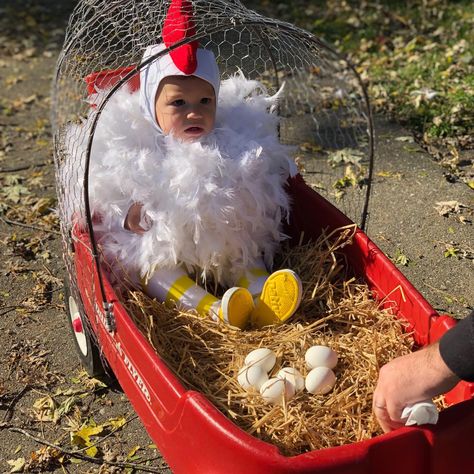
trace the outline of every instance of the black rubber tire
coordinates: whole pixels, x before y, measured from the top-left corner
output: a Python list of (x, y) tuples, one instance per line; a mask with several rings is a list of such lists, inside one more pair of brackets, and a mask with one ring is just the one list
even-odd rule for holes
[[(71, 292), (67, 280), (64, 283), (64, 293), (67, 321), (72, 334), (76, 351), (83, 366), (87, 372), (92, 377), (108, 377), (111, 370), (105, 367), (105, 362), (101, 356), (100, 352), (95, 339), (91, 333), (92, 330), (89, 325), (87, 318), (82, 312), (82, 301), (78, 304)], [(73, 326), (73, 319), (80, 318), (83, 331), (77, 334)], [(80, 298), (79, 294), (77, 297)]]

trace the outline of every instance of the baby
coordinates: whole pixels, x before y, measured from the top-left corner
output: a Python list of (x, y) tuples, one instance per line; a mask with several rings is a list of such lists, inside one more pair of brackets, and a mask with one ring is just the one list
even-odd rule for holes
[[(300, 278), (288, 268), (270, 274), (275, 252), (281, 242), (288, 237), (282, 233), (282, 221), (289, 218), (290, 204), (285, 188), (288, 178), (297, 172), (295, 163), (289, 158), (292, 148), (280, 143), (277, 132), (279, 119), (273, 112), (279, 95), (269, 96), (261, 82), (247, 79), (240, 73), (221, 81), (216, 59), (211, 51), (200, 48), (195, 40), (185, 44), (181, 40), (195, 35), (191, 2), (171, 1), (162, 29), (162, 44), (147, 47), (142, 58), (139, 91), (131, 90), (125, 85), (111, 95), (108, 90), (99, 88), (89, 98), (92, 106), (89, 114), (82, 122), (69, 124), (65, 141), (70, 156), (61, 171), (61, 180), (70, 192), (65, 210), (72, 224), (85, 218), (84, 181), (77, 179), (77, 160), (89, 156), (88, 194), (96, 241), (116, 278), (129, 280), (152, 297), (209, 315), (243, 329), (249, 322), (257, 327), (284, 322), (294, 314), (300, 303), (302, 291)], [(221, 299), (208, 292), (210, 281), (224, 292)]]
[[(240, 328), (245, 327), (250, 319), (253, 325), (258, 327), (283, 322), (292, 316), (299, 305), (302, 291), (300, 279), (293, 271), (286, 269), (269, 274), (260, 253), (263, 249), (262, 243), (257, 241), (252, 256), (241, 255), (236, 266), (242, 270), (240, 275), (233, 273), (232, 284), (220, 300), (195, 283), (187, 271), (197, 271), (196, 267), (178, 258), (175, 266), (155, 266), (142, 281), (142, 286), (146, 293), (164, 302), (173, 302), (186, 308), (192, 308), (202, 315), (211, 315)], [(153, 127), (159, 141), (166, 137), (170, 138), (164, 146), (184, 146), (183, 151), (193, 154), (193, 145), (201, 150), (213, 152), (220, 145), (211, 137), (215, 131), (217, 102), (219, 97), (220, 77), (214, 55), (209, 50), (197, 49), (195, 53), (196, 60), (195, 69), (179, 68), (171, 54), (164, 54), (142, 68), (140, 75), (140, 106), (145, 117)], [(124, 221), (124, 228), (138, 235), (144, 236), (154, 224), (153, 212), (147, 211), (146, 203), (134, 202), (129, 208)], [(283, 206), (277, 201), (270, 207), (266, 202), (264, 214), (272, 211), (271, 219), (281, 219), (281, 207), (288, 207), (287, 201)], [(248, 198), (248, 194), (234, 189), (235, 198), (230, 200), (235, 208), (247, 207), (252, 211), (252, 206), (239, 201), (239, 197)], [(165, 45), (154, 45), (146, 49), (143, 61), (164, 50)], [(275, 172), (283, 194), (284, 170), (277, 168)], [(253, 206), (262, 206), (261, 200), (268, 200), (268, 196), (260, 197), (250, 196), (254, 201)], [(219, 149), (227, 155), (225, 159), (232, 160), (232, 149)], [(216, 209), (216, 213), (223, 212), (232, 213), (232, 209)], [(187, 156), (182, 156), (182, 165), (185, 169)], [(203, 221), (203, 232), (212, 232), (211, 228), (207, 229)], [(264, 152), (263, 143), (258, 145), (260, 153)], [(202, 177), (198, 175), (193, 178), (198, 181)], [(236, 228), (231, 232), (238, 232), (243, 230)], [(266, 239), (276, 240), (267, 234)], [(208, 239), (212, 242), (213, 236), (209, 234)], [(229, 282), (229, 274), (223, 279)], [(245, 269), (244, 262), (250, 265)], [(280, 228), (280, 221), (275, 226)], [(255, 123), (257, 129), (261, 124)], [(216, 282), (221, 283), (219, 276)], [(276, 139), (276, 127), (274, 133)]]
[[(269, 96), (263, 85), (238, 73), (221, 81), (216, 59), (211, 51), (200, 48), (195, 41), (174, 47), (186, 35), (194, 36), (191, 2), (172, 0), (162, 30), (162, 44), (147, 47), (142, 58), (139, 90), (126, 84), (114, 92), (99, 87), (89, 96), (90, 112), (82, 121), (68, 124), (64, 141), (68, 158), (60, 170), (60, 180), (69, 193), (65, 206), (66, 220), (72, 225), (84, 225), (86, 214), (84, 180), (78, 179), (78, 163), (89, 155), (88, 194), (95, 239), (101, 250), (101, 257), (108, 263), (113, 281), (128, 281), (160, 301), (177, 305), (241, 328), (250, 323), (255, 327), (282, 323), (294, 314), (300, 303), (302, 292), (300, 278), (291, 270), (285, 269), (270, 273), (275, 252), (286, 236), (282, 231), (282, 221), (289, 218), (290, 204), (285, 188), (289, 177), (296, 175), (297, 169), (291, 157), (292, 147), (281, 144), (277, 133), (279, 118), (274, 112), (279, 94)], [(223, 293), (222, 299), (208, 292), (211, 283)]]

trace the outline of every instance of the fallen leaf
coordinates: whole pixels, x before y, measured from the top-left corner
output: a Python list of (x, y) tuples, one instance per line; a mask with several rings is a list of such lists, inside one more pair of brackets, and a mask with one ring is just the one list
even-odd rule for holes
[(344, 149), (335, 151), (329, 154), (327, 160), (330, 165), (334, 167), (345, 164), (352, 164), (360, 167), (360, 162), (364, 156), (363, 152), (359, 150), (348, 148)]
[(459, 249), (455, 247), (448, 247), (444, 252), (444, 256), (445, 258), (456, 257), (459, 251)]
[(94, 455), (92, 454), (94, 451), (92, 444), (91, 437), (99, 434), (103, 432), (104, 427), (101, 425), (90, 425), (84, 424), (80, 429), (74, 432), (71, 432), (71, 444), (75, 445), (81, 448), (90, 447), (90, 452), (92, 452), (87, 454), (93, 457), (96, 453), (96, 450)]
[(308, 142), (303, 142), (299, 147), (300, 150), (304, 152), (311, 153), (317, 153), (321, 151), (322, 149), (320, 145)]
[(59, 420), (62, 416), (69, 413), (71, 409), (79, 400), (79, 398), (75, 396), (71, 396), (61, 403), (54, 413), (54, 417), (55, 421)]
[(33, 405), (33, 409), (35, 416), (38, 421), (49, 422), (54, 422), (54, 415), (56, 407), (56, 404), (53, 398), (48, 395), (48, 396), (40, 398), (35, 401)]
[(55, 201), (56, 200), (50, 197), (44, 197), (39, 199), (38, 200), (34, 205), (33, 204), (32, 211), (36, 214), (43, 215), (49, 213), (54, 205)]
[(36, 98), (38, 98), (36, 94), (34, 94), (27, 97), (20, 98), (12, 101), (12, 104), (15, 109), (19, 110), (23, 109), (25, 105), (28, 105), (32, 103), (38, 99)]
[(139, 459), (140, 457), (141, 456), (136, 456), (136, 453), (143, 448), (140, 447), (142, 446), (137, 445), (130, 450), (127, 455), (127, 459), (131, 461), (135, 461)]
[(127, 420), (123, 417), (116, 417), (118, 418), (113, 418), (107, 421), (106, 425), (110, 426), (115, 430), (120, 428), (125, 425), (126, 421)]
[(408, 146), (407, 145), (403, 146), (403, 148), (404, 150), (411, 153), (412, 152), (418, 152), (422, 151), (416, 146)]
[(454, 201), (445, 201), (437, 202), (434, 208), (437, 210), (440, 215), (445, 216), (449, 215), (451, 213), (459, 213), (462, 207), (467, 207), (461, 203), (457, 201), (453, 200)]
[(378, 176), (386, 178), (395, 178), (399, 180), (402, 178), (402, 174), (399, 172), (384, 171), (380, 171), (375, 174)]
[(25, 471), (30, 472), (42, 472), (51, 471), (53, 467), (57, 467), (64, 459), (61, 451), (53, 447), (46, 446), (32, 452), (28, 461), (25, 466)]
[(24, 77), (20, 75), (10, 75), (12, 76), (8, 76), (4, 81), (7, 88), (9, 88), (18, 83), (24, 81)]
[(12, 468), (10, 471), (10, 473), (24, 472), (23, 471), (26, 463), (25, 458), (21, 457), (22, 458), (18, 458), (15, 460), (8, 460), (7, 462)]
[(95, 446), (91, 446), (85, 450), (86, 455), (87, 455), (93, 458), (97, 456), (98, 450), (99, 449)]
[(413, 136), (400, 136), (395, 138), (395, 141), (411, 143), (414, 143), (414, 139)]
[(4, 186), (2, 192), (5, 198), (16, 204), (19, 203), (21, 197), (30, 194), (29, 189), (24, 186), (20, 184), (15, 184), (10, 186)]
[(395, 258), (394, 260), (396, 264), (404, 266), (408, 266), (410, 262), (410, 260), (408, 256), (404, 254), (402, 250), (398, 249), (397, 249), (395, 254)]

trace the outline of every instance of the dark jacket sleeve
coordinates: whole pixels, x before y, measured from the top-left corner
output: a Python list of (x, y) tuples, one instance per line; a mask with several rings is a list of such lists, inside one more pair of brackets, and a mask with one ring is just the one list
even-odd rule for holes
[(451, 329), (442, 336), (439, 347), (441, 356), (446, 364), (460, 379), (474, 383), (474, 310), (469, 316), (464, 319), (459, 321), (456, 326)]

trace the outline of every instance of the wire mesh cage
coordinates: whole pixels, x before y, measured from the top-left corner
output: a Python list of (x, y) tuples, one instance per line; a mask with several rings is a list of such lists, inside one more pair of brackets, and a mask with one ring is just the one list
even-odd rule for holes
[[(194, 34), (169, 46), (163, 53), (195, 40), (204, 48), (214, 52), (223, 80), (240, 70), (247, 78), (261, 81), (273, 94), (285, 83), (279, 105), (279, 136), (282, 143), (295, 145), (295, 153), (320, 192), (363, 228), (366, 224), (373, 160), (373, 134), (368, 97), (360, 78), (351, 64), (319, 38), (290, 24), (262, 16), (248, 9), (238, 1), (216, 0), (212, 1), (193, 0)], [(145, 47), (161, 42), (163, 24), (170, 2), (154, 0), (82, 0), (76, 7), (70, 18), (62, 51), (58, 60), (53, 87), (52, 115), (59, 210), (66, 264), (73, 294), (77, 289), (78, 278), (88, 280), (91, 287), (89, 294), (94, 294), (94, 279), (78, 273), (72, 258), (73, 228), (78, 216), (85, 221), (90, 238), (90, 253), (97, 260), (98, 250), (95, 242), (88, 191), (89, 187), (91, 150), (97, 123), (104, 108), (112, 96), (135, 79), (145, 63), (140, 63)], [(84, 122), (84, 118), (93, 116), (79, 136), (66, 133), (71, 124)], [(106, 93), (91, 107), (89, 96), (98, 87), (106, 88)]]

